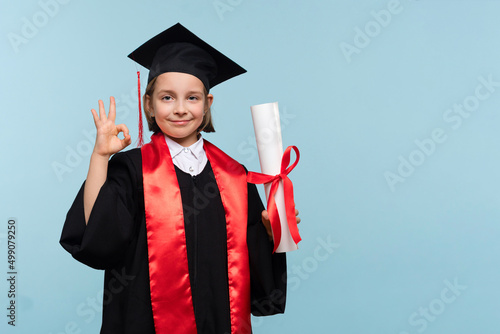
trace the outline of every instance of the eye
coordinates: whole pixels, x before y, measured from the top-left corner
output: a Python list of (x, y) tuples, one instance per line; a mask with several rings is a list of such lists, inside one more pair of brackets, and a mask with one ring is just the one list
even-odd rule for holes
[(193, 101), (199, 100), (200, 99), (196, 96), (189, 96), (188, 100)]
[(165, 96), (161, 99), (167, 101), (171, 101), (172, 99), (172, 97), (168, 95), (166, 96)]

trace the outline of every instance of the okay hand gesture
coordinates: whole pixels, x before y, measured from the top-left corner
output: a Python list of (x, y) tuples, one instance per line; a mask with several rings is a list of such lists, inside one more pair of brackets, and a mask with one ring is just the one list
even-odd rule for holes
[[(94, 153), (108, 157), (118, 152), (131, 144), (131, 138), (127, 126), (124, 124), (115, 125), (116, 109), (115, 101), (114, 97), (110, 97), (110, 107), (108, 117), (106, 114), (103, 101), (99, 99), (99, 116), (94, 108), (91, 110), (97, 131), (96, 141), (94, 148)], [(119, 138), (118, 136), (121, 131), (124, 137), (123, 139)]]

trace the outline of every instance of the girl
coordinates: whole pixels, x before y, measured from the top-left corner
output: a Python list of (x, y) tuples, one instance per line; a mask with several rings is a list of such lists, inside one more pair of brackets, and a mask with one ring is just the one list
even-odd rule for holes
[[(103, 102), (99, 100), (99, 113), (92, 109), (97, 135), (87, 178), (67, 215), (60, 243), (74, 258), (94, 268), (105, 270), (102, 333), (251, 333), (250, 312), (257, 316), (284, 313), (286, 290), (286, 259), (284, 254), (272, 254), (273, 247), (268, 218), (254, 185), (247, 184), (245, 168), (203, 138), (200, 131), (213, 132), (210, 108), (214, 97), (208, 92), (215, 85), (246, 71), (180, 25), (176, 24), (135, 50), (129, 57), (150, 70), (144, 101), (144, 112), (153, 135), (150, 142), (140, 148), (118, 153), (132, 142), (126, 125), (115, 125), (115, 100), (111, 98), (109, 112), (106, 116)], [(124, 139), (117, 137), (122, 131)]]

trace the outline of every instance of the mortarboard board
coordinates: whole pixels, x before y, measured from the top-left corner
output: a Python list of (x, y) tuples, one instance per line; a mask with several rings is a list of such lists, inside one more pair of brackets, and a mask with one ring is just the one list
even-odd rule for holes
[(221, 53), (187, 29), (179, 23), (177, 23), (148, 41), (131, 53), (128, 57), (146, 68), (150, 70), (148, 79), (148, 83), (155, 77), (163, 73), (170, 72), (178, 72), (187, 73), (195, 76), (201, 80), (208, 91), (216, 85), (231, 78), (246, 72), (243, 68)]
[[(179, 23), (177, 23), (161, 33), (146, 42), (127, 56), (149, 70), (148, 83), (156, 77), (161, 74), (169, 72), (179, 72), (193, 75), (201, 80), (207, 92), (214, 86), (231, 78), (246, 72), (243, 68), (221, 53), (187, 29)], [(143, 129), (141, 111), (140, 71), (138, 71), (139, 130), (138, 147), (142, 146), (143, 142)]]

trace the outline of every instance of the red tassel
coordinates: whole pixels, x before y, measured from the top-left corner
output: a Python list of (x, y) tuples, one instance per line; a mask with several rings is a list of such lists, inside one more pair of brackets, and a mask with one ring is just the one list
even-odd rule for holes
[(143, 136), (143, 126), (142, 115), (141, 100), (141, 96), (140, 77), (140, 71), (137, 71), (138, 79), (138, 96), (139, 116), (139, 124), (138, 122), (139, 129), (139, 133), (137, 143), (137, 147), (141, 147), (144, 143)]

